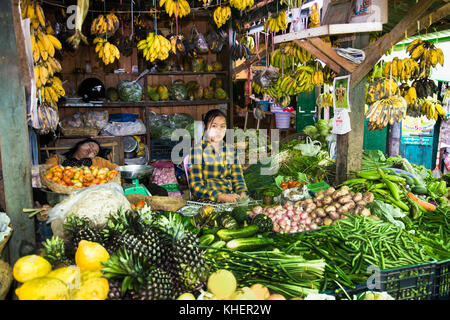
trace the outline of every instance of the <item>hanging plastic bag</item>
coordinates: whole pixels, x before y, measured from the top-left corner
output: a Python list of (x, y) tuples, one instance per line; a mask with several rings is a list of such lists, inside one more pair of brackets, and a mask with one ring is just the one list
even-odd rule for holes
[(196, 27), (194, 26), (192, 31), (194, 35), (194, 43), (196, 48), (199, 53), (208, 53), (209, 49), (208, 44), (203, 34), (199, 33)]
[(271, 66), (269, 66), (269, 67), (260, 72), (259, 74), (255, 76), (253, 81), (254, 81), (263, 88), (268, 88), (271, 84), (273, 82), (277, 80), (279, 76), (279, 72), (278, 71), (275, 67)]
[(306, 143), (304, 144), (298, 144), (292, 148), (301, 151), (302, 155), (307, 156), (316, 156), (320, 151), (322, 146), (321, 142), (317, 140), (313, 140), (308, 136), (306, 139)]
[(334, 115), (333, 128), (331, 132), (331, 133), (339, 135), (342, 135), (347, 133), (351, 131), (351, 126), (349, 114), (347, 109), (339, 108), (335, 108), (334, 111)]

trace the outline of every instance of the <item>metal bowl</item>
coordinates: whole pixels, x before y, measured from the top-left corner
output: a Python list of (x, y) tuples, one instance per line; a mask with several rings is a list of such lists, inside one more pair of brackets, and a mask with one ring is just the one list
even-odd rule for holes
[(116, 168), (115, 169), (121, 173), (121, 177), (125, 179), (139, 179), (143, 178), (152, 174), (154, 170), (154, 167), (150, 165), (126, 165), (124, 166), (120, 166)]

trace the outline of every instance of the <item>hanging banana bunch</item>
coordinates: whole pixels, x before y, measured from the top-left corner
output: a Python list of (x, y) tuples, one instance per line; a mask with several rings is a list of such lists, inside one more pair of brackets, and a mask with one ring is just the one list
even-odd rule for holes
[(264, 26), (264, 31), (267, 32), (271, 32), (271, 33), (275, 32), (283, 31), (287, 29), (287, 15), (285, 11), (280, 11), (279, 13), (272, 17), (270, 17), (265, 21)]
[(419, 100), (418, 98), (418, 104), (422, 106), (421, 107), (422, 114), (424, 114), (429, 120), (433, 120), (437, 121), (438, 117), (442, 117), (444, 119), (446, 115), (446, 113), (442, 106), (438, 100), (429, 98), (427, 99), (420, 98)]
[(400, 59), (396, 57), (393, 61), (386, 63), (384, 67), (384, 73), (385, 77), (389, 77), (391, 73), (394, 79), (402, 81), (406, 81), (415, 78), (419, 75), (419, 64), (414, 60), (410, 58)]
[(177, 55), (177, 56), (184, 55), (186, 52), (185, 47), (183, 42), (184, 40), (184, 36), (181, 34), (177, 35), (172, 35), (169, 39), (171, 46), (171, 52)]
[(411, 59), (415, 60), (419, 64), (420, 70), (419, 78), (429, 77), (431, 73), (431, 67), (436, 67), (439, 63), (442, 67), (444, 64), (444, 57), (443, 52), (440, 48), (436, 48), (432, 42), (428, 41), (424, 41), (420, 39), (416, 39), (411, 43), (408, 46), (406, 50), (410, 55)]
[(169, 16), (170, 18), (173, 14), (176, 18), (181, 18), (189, 14), (190, 12), (190, 8), (189, 3), (185, 0), (160, 0), (159, 5), (161, 8), (164, 6), (166, 12)]
[(228, 6), (224, 6), (226, 7), (217, 7), (215, 10), (213, 15), (214, 19), (215, 22), (218, 28), (219, 28), (224, 25), (227, 20), (231, 17), (231, 8)]
[(285, 5), (289, 7), (290, 8), (300, 8), (302, 6), (303, 2), (303, 0), (280, 0), (280, 5)]
[(106, 66), (107, 65), (114, 62), (115, 60), (120, 58), (120, 53), (117, 47), (103, 38), (98, 37), (93, 40), (94, 45), (96, 43), (95, 52), (98, 53), (99, 57), (103, 62)]
[(312, 78), (312, 82), (315, 86), (320, 87), (322, 87), (324, 83), (324, 76), (322, 71), (321, 70), (317, 70), (313, 73)]
[(170, 41), (165, 38), (164, 36), (158, 35), (154, 33), (149, 33), (146, 39), (140, 41), (137, 46), (138, 49), (143, 51), (143, 57), (148, 61), (152, 62), (158, 59), (162, 61), (169, 57), (169, 52), (173, 49)]
[(381, 130), (385, 128), (388, 124), (392, 125), (396, 122), (400, 123), (406, 117), (407, 113), (407, 102), (402, 96), (396, 95), (383, 99), (381, 99), (372, 104), (369, 109), (366, 116), (369, 120), (368, 126), (369, 130)]
[(285, 53), (288, 55), (292, 56), (301, 63), (304, 64), (311, 61), (314, 61), (314, 57), (308, 52), (298, 45), (297, 43), (293, 42), (288, 42), (280, 45), (280, 49)]
[(89, 0), (78, 0), (77, 3), (77, 12), (75, 20), (75, 31), (74, 35), (73, 35), (67, 39), (67, 42), (72, 45), (74, 49), (78, 48), (81, 41), (88, 45), (87, 37), (83, 35), (81, 29), (82, 31), (82, 26), (87, 14), (89, 7)]
[(110, 13), (106, 15), (100, 15), (95, 19), (93, 21), (91, 25), (91, 34), (101, 38), (108, 37), (106, 38), (112, 37), (117, 30), (118, 30), (119, 26), (120, 25), (119, 20), (115, 14), (111, 13)]
[(319, 95), (316, 100), (316, 103), (319, 108), (323, 108), (332, 107), (333, 105), (333, 97), (331, 93), (323, 93)]
[(242, 11), (246, 9), (247, 7), (251, 8), (254, 4), (254, 0), (230, 0), (230, 6), (233, 7), (238, 10)]
[(22, 18), (29, 18), (31, 22), (30, 31), (30, 41), (32, 50), (34, 66), (34, 76), (36, 84), (36, 96), (41, 103), (46, 103), (50, 106), (56, 109), (59, 98), (65, 95), (65, 90), (63, 89), (61, 79), (55, 75), (63, 70), (60, 63), (55, 57), (56, 50), (62, 50), (62, 43), (53, 35), (54, 30), (46, 20), (42, 7), (36, 2), (26, 1), (22, 3), (21, 12)]

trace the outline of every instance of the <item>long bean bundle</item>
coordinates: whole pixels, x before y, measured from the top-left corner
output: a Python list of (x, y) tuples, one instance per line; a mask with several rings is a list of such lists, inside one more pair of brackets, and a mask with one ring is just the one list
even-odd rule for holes
[(288, 298), (297, 297), (311, 293), (318, 293), (325, 268), (325, 261), (320, 259), (316, 260), (308, 261), (297, 255), (289, 255), (283, 252), (269, 251), (242, 252), (224, 249), (210, 250), (206, 255), (205, 260), (215, 269), (226, 269), (231, 270), (237, 279), (239, 284), (249, 286), (256, 283), (260, 283), (268, 287), (272, 292), (281, 294)]
[(293, 236), (285, 235), (286, 236), (276, 235), (278, 245), (283, 247), (282, 250), (288, 254), (301, 255), (308, 259), (315, 258), (324, 258), (327, 264), (322, 290), (339, 287), (336, 282), (345, 287), (354, 288), (356, 284), (363, 283), (367, 278), (367, 266), (374, 265), (382, 269), (387, 269), (428, 262), (431, 258), (423, 247), (409, 234), (402, 229), (391, 224), (382, 221), (355, 215), (339, 221), (335, 224), (313, 232), (301, 233)]

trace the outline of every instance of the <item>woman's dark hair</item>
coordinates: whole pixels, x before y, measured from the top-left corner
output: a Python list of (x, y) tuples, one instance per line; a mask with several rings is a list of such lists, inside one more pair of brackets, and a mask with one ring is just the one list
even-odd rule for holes
[(81, 145), (92, 142), (98, 145), (99, 149), (98, 155), (100, 155), (102, 153), (102, 149), (100, 145), (96, 140), (89, 138), (84, 140), (83, 140), (76, 143), (69, 151), (64, 154), (67, 158), (72, 158)]
[(218, 109), (212, 109), (214, 110), (210, 110), (204, 115), (203, 120), (205, 127), (206, 128), (207, 128), (208, 124), (214, 120), (217, 117), (221, 116), (225, 118), (226, 120), (226, 117), (225, 113)]

